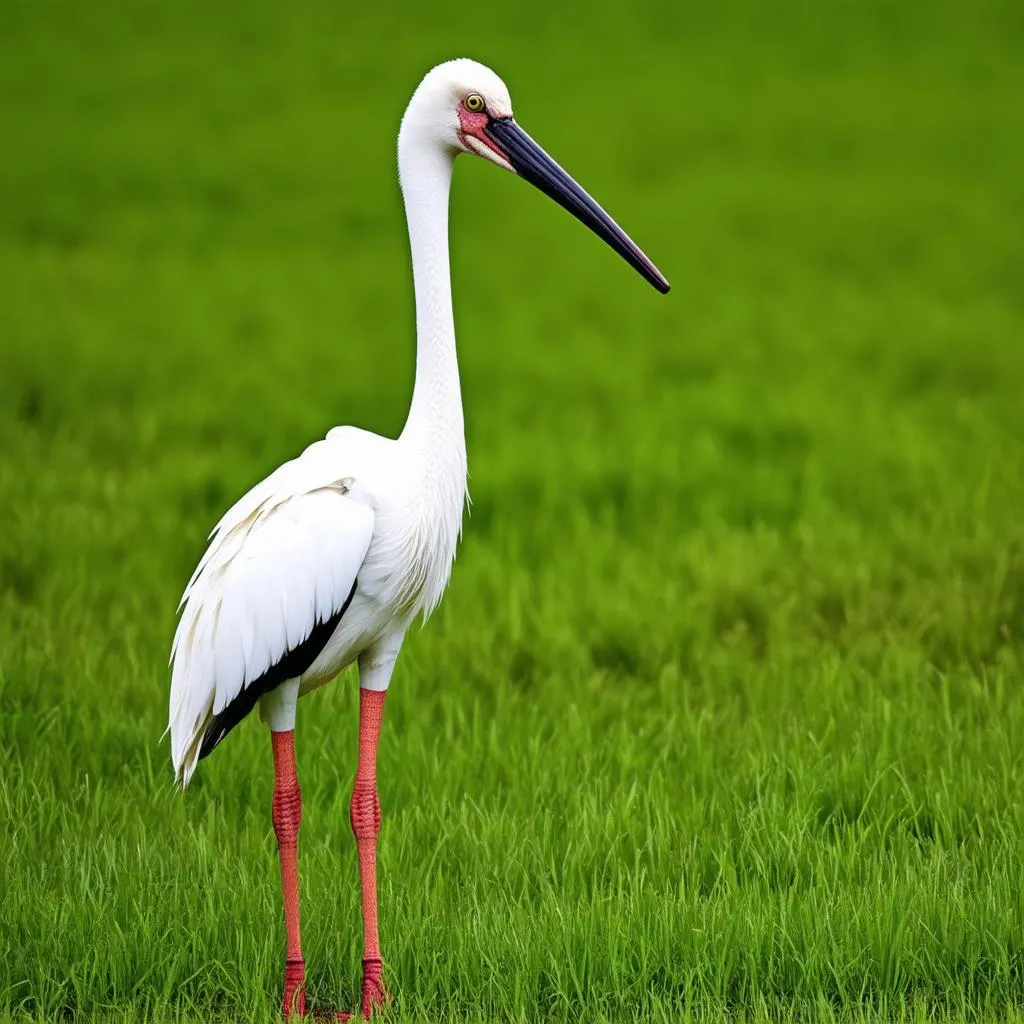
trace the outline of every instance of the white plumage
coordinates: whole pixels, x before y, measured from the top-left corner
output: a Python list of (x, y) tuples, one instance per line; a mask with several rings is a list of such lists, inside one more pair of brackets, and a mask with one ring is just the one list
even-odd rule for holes
[[(173, 646), (169, 729), (175, 777), (186, 786), (199, 758), (220, 741), (211, 724), (229, 708), (244, 715), (255, 702), (261, 680), (261, 711), (276, 732), (293, 728), (296, 696), (326, 681), (358, 658), (362, 688), (385, 690), (406, 629), (416, 613), (429, 613), (439, 601), (450, 574), (466, 499), (466, 452), (451, 295), (448, 241), (448, 201), (454, 158), (460, 152), (472, 153), (522, 175), (584, 222), (663, 292), (669, 284), (622, 230), (514, 121), (508, 90), (493, 72), (472, 60), (455, 60), (431, 70), (416, 90), (403, 117), (398, 143), (399, 174), (408, 222), (416, 301), (417, 353), (414, 392), (406, 425), (396, 441), (350, 427), (337, 428), (251, 489), (221, 520), (185, 592)], [(344, 614), (321, 648), (318, 629), (344, 609)], [(295, 650), (307, 641), (318, 649), (308, 666)], [(302, 662), (297, 686), (280, 674)]]
[(300, 680), (300, 694), (330, 680), (348, 664), (383, 641), (381, 654), (396, 654), (408, 623), (419, 613), (429, 613), (441, 598), (454, 556), (465, 498), (465, 458), (453, 440), (455, 470), (446, 475), (448, 487), (432, 487), (416, 469), (416, 439), (388, 440), (351, 427), (335, 429), (250, 490), (221, 519), (181, 599), (181, 615), (173, 641), (170, 711), (172, 758), (178, 780), (186, 786), (197, 764), (201, 739), (213, 719), (250, 684), (310, 636), (311, 631), (352, 600), (329, 642)]
[(332, 617), (348, 598), (371, 541), (375, 516), (372, 504), (352, 493), (356, 481), (332, 470), (331, 462), (313, 447), (251, 490), (231, 509), (216, 528), (209, 547), (181, 599), (184, 606), (172, 647), (171, 720), (173, 760), (181, 781), (186, 784), (198, 758), (198, 744), (210, 720), (289, 651), (307, 639), (315, 625)]

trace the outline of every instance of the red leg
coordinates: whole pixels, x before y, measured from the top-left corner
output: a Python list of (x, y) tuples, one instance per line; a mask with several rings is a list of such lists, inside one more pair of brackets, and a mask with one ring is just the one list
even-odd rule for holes
[(359, 754), (354, 789), (350, 806), (350, 820), (357, 844), (361, 888), (364, 946), (362, 994), (362, 1015), (369, 1019), (374, 1008), (383, 1006), (392, 999), (383, 982), (378, 933), (376, 877), (376, 848), (381, 819), (381, 814), (376, 782), (376, 759), (386, 692), (360, 688)]
[(284, 995), (282, 1009), (285, 1018), (306, 1016), (304, 979), (305, 971), (301, 948), (298, 879), (297, 848), (298, 833), (302, 814), (301, 793), (297, 777), (294, 750), (294, 732), (290, 730), (283, 732), (271, 732), (274, 760), (275, 780), (272, 810), (274, 829), (278, 840), (287, 942)]

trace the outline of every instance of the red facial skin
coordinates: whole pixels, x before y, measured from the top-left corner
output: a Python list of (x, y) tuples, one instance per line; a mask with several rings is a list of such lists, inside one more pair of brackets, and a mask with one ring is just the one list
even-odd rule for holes
[(484, 130), (490, 117), (486, 111), (474, 112), (467, 110), (464, 105), (459, 105), (458, 112), (460, 123), (460, 134), (464, 142), (465, 136), (471, 136), (498, 155), (502, 160), (509, 162), (508, 157), (496, 143), (487, 136)]

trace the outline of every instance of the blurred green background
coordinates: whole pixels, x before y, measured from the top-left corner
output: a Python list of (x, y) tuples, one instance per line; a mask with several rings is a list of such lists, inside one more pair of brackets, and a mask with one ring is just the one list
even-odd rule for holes
[[(412, 297), (394, 161), (398, 118), (422, 72), (450, 56), (475, 56), (506, 77), (519, 119), (647, 249), (675, 286), (661, 298), (553, 203), (481, 161), (459, 160), (453, 198), (453, 268), (474, 505), (447, 599), (426, 630), (411, 633), (394, 679), (380, 755), (382, 944), (398, 1020), (1019, 1019), (1024, 981), (1024, 695), (1024, 7), (1019, 3), (906, 2), (434, 5), (4, 2), (0, 9), (0, 676), (0, 1015), (38, 1019), (273, 1019), (279, 1000), (282, 946), (266, 734), (249, 722), (203, 766), (185, 798), (174, 792), (165, 744), (166, 660), (178, 596), (218, 515), (249, 485), (338, 422), (396, 434), (411, 392)], [(353, 1004), (359, 959), (357, 874), (346, 809), (356, 751), (353, 677), (304, 701), (297, 736), (306, 810), (302, 841), (304, 933), (314, 1003)]]

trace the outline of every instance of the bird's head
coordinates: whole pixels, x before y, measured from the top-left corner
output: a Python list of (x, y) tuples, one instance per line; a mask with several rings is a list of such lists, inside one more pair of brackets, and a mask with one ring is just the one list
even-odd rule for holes
[(512, 104), (506, 85), (491, 69), (465, 57), (444, 63), (429, 71), (416, 90), (403, 117), (399, 141), (441, 148), (453, 155), (464, 152), (484, 158), (532, 183), (598, 235), (659, 291), (669, 292), (669, 283), (652, 262), (601, 207), (517, 124), (512, 115)]

